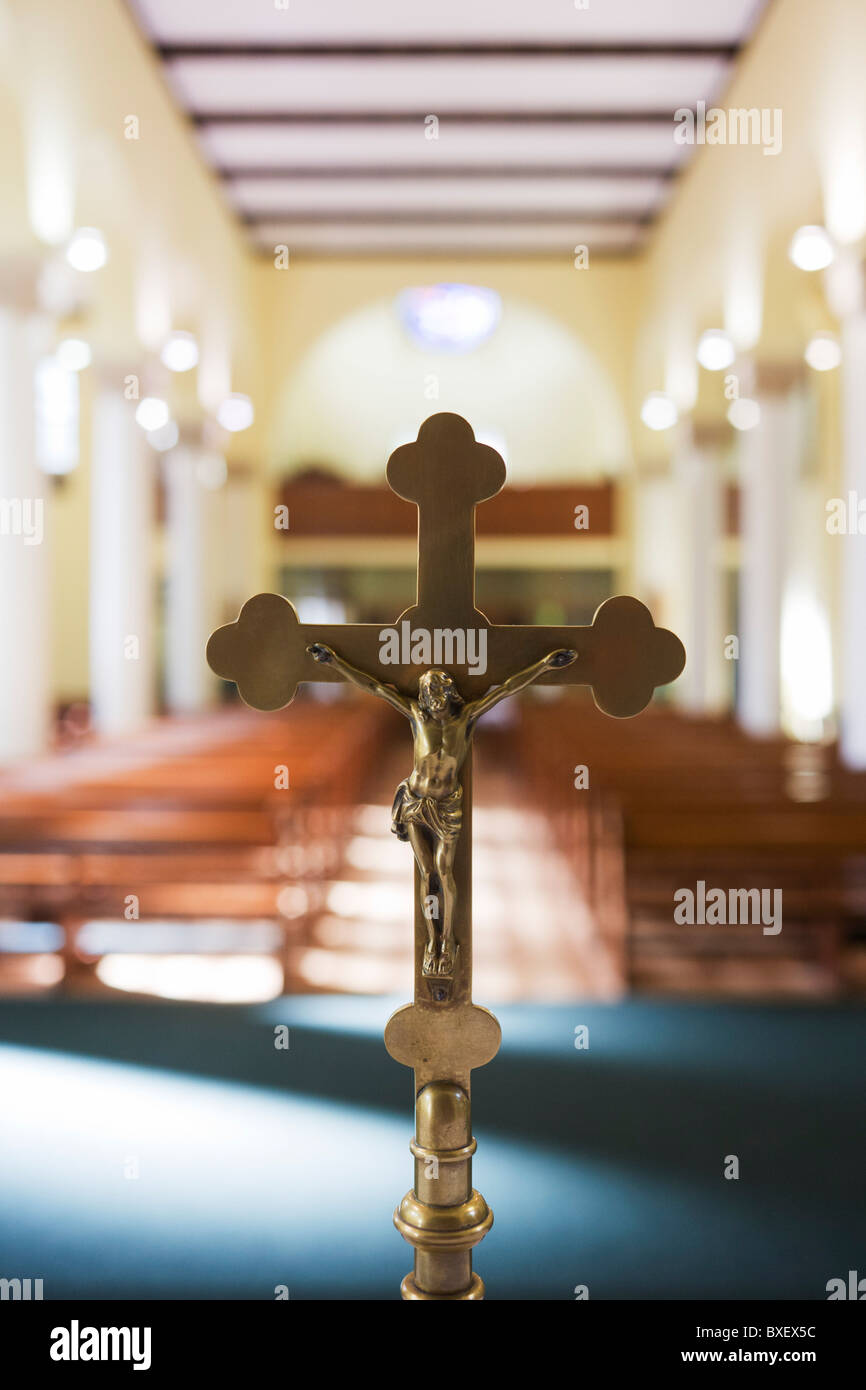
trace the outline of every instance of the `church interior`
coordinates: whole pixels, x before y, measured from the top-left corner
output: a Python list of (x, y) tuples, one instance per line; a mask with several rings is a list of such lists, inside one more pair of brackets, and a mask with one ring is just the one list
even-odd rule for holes
[(491, 624), (583, 629), (611, 595), (632, 594), (685, 645), (686, 667), (634, 718), (609, 717), (584, 684), (537, 684), (479, 721), (473, 770), (474, 999), (500, 1018), (502, 1051), (473, 1081), (474, 1176), (497, 1218), (475, 1258), (491, 1299), (816, 1299), (864, 1258), (862, 1084), (866, 986), (866, 10), (858, 0), (535, 0), (352, 3), (348, 0), (0, 0), (0, 1075), (0, 1277), (43, 1279), (46, 1299), (395, 1299), (412, 1255), (390, 1221), (411, 1176), (412, 1080), (381, 1042), (387, 1017), (413, 993), (413, 855), (391, 830), (393, 790), (412, 767), (408, 729), (394, 709), (341, 682), (304, 683), (287, 708), (251, 709), (205, 660), (208, 637), (261, 591), (289, 598), (305, 627), (395, 623), (415, 603), (418, 511), (387, 486), (387, 460), (440, 411), (462, 416), (506, 465), (505, 489), (476, 508), (475, 601)]

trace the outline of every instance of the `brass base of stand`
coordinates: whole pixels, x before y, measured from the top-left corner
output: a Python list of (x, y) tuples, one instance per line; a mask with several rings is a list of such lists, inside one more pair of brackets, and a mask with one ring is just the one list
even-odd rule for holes
[(404, 1301), (442, 1301), (483, 1300), (485, 1291), (484, 1283), (477, 1273), (473, 1273), (469, 1288), (462, 1292), (446, 1294), (438, 1293), (430, 1293), (420, 1290), (415, 1281), (414, 1274), (410, 1272), (406, 1275), (401, 1284), (401, 1296)]
[(415, 1160), (415, 1183), (394, 1213), (394, 1225), (415, 1251), (414, 1270), (401, 1283), (403, 1300), (481, 1300), (484, 1295), (484, 1283), (472, 1270), (472, 1251), (493, 1225), (493, 1216), (483, 1196), (471, 1187), (471, 1164), (476, 1145), (471, 1136), (469, 1095), (462, 1087), (450, 1082), (430, 1082), (419, 1091), (416, 1102), (416, 1137), (409, 1146)]

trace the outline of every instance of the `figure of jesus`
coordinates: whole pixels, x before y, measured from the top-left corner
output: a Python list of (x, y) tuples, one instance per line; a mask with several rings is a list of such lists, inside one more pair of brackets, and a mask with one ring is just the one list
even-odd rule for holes
[(312, 643), (306, 650), (316, 661), (327, 664), (353, 685), (386, 701), (409, 720), (414, 740), (413, 772), (397, 787), (392, 810), (392, 832), (411, 845), (420, 874), (421, 905), (428, 933), (422, 968), (424, 976), (448, 979), (453, 975), (456, 955), (454, 931), (456, 896), (454, 861), (462, 824), (462, 792), (460, 774), (478, 718), (504, 699), (522, 690), (550, 669), (571, 665), (578, 653), (560, 648), (515, 674), (474, 701), (464, 702), (450, 673), (434, 668), (420, 674), (417, 698), (408, 697), (376, 677), (354, 667), (322, 643)]

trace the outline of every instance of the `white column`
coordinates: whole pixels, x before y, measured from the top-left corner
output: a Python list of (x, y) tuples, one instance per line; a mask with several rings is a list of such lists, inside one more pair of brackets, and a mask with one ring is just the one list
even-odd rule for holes
[(696, 714), (716, 713), (724, 706), (726, 690), (724, 666), (724, 579), (721, 562), (724, 521), (724, 479), (718, 447), (700, 427), (686, 428), (674, 451), (673, 473), (676, 490), (680, 571), (678, 576), (679, 620), (676, 630), (684, 644), (687, 656), (685, 671), (674, 686), (674, 696), (681, 708)]
[(216, 687), (204, 657), (207, 639), (214, 625), (213, 548), (213, 493), (201, 482), (202, 451), (183, 445), (165, 456), (165, 478), (167, 503), (165, 665), (166, 701), (170, 710), (177, 712), (194, 712), (203, 708), (211, 701)]
[(753, 735), (769, 737), (779, 732), (781, 712), (781, 626), (786, 563), (790, 490), (796, 477), (800, 446), (798, 431), (800, 423), (799, 399), (790, 389), (759, 392), (760, 422), (739, 436), (741, 539), (741, 562), (739, 592), (739, 662), (738, 717), (743, 727)]
[(90, 650), (91, 700), (94, 726), (102, 733), (122, 734), (140, 727), (152, 712), (154, 679), (151, 560), (153, 497), (153, 468), (151, 451), (133, 415), (134, 407), (119, 391), (103, 389), (94, 403), (91, 484), (90, 585)]
[(0, 650), (3, 669), (0, 681), (0, 763), (35, 756), (46, 748), (50, 734), (50, 665), (51, 637), (48, 618), (48, 480), (36, 469), (34, 435), (34, 373), (42, 325), (15, 310), (0, 307)]
[(261, 528), (260, 517), (261, 500), (258, 493), (257, 481), (249, 469), (229, 469), (226, 484), (219, 494), (218, 505), (220, 509), (223, 563), (221, 567), (220, 586), (220, 619), (227, 622), (235, 619), (240, 608), (260, 587), (257, 560), (257, 547)]
[(675, 480), (671, 472), (639, 475), (633, 487), (634, 507), (638, 522), (633, 531), (634, 545), (634, 586), (637, 596), (650, 608), (656, 625), (677, 630), (682, 621), (682, 606), (680, 602), (680, 569), (679, 542), (681, 537)]
[[(835, 538), (842, 549), (840, 735), (840, 751), (846, 766), (855, 769), (866, 769), (866, 644), (863, 627), (866, 620), (866, 536), (852, 530), (850, 524), (847, 533)], [(847, 504), (853, 492), (856, 505), (866, 500), (866, 311), (861, 310), (846, 317), (842, 327), (842, 411), (843, 497)]]

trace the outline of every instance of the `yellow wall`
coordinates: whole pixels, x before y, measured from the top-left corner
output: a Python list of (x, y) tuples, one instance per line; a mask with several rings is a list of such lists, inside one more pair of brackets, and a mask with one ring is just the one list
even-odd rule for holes
[[(861, 0), (833, 0), (816, 6), (811, 0), (774, 0), (727, 89), (714, 103), (720, 107), (781, 109), (782, 148), (778, 155), (765, 155), (761, 147), (727, 144), (701, 147), (679, 180), (671, 205), (652, 238), (646, 258), (644, 298), (636, 344), (632, 409), (636, 411), (646, 390), (662, 388), (671, 363), (687, 370), (699, 332), (710, 326), (726, 326), (726, 309), (735, 333), (745, 318), (732, 301), (743, 296), (760, 326), (760, 340), (752, 342), (746, 330), (739, 346), (764, 360), (799, 362), (812, 331), (834, 327), (822, 290), (821, 277), (808, 275), (791, 266), (786, 253), (791, 234), (802, 224), (825, 221), (836, 207), (844, 214), (854, 194), (866, 197), (866, 7)], [(704, 373), (700, 399), (702, 411), (722, 416), (725, 406), (719, 375), (707, 380)], [(664, 450), (665, 441), (658, 439), (651, 447)]]
[[(573, 477), (628, 466), (632, 449), (624, 426), (624, 407), (630, 391), (626, 345), (633, 339), (640, 272), (635, 262), (599, 260), (579, 271), (565, 258), (560, 262), (417, 260), (300, 262), (280, 271), (265, 259), (257, 271), (259, 316), (264, 325), (264, 395), (269, 403), (267, 450), (271, 469), (278, 473), (298, 463), (297, 421), (309, 393), (309, 411), (318, 413), (319, 432), (303, 430), (304, 438), (337, 440), (343, 455), (329, 461), (362, 477), (381, 477), (395, 430), (416, 429), (424, 418), (438, 409), (463, 409), (477, 428), (495, 422), (497, 400), (506, 434), (509, 420), (521, 422), (514, 466), (522, 482), (561, 476), (571, 463)], [(391, 307), (402, 290), (444, 281), (475, 284), (495, 289), (503, 301), (503, 319), (495, 335), (460, 371), (460, 358), (423, 354), (405, 341)], [(378, 363), (375, 373), (364, 355), (364, 333)], [(564, 374), (568, 368), (574, 379), (547, 383), (544, 372)], [(439, 398), (425, 396), (428, 375), (435, 375)], [(375, 410), (392, 413), (391, 420), (375, 420)], [(532, 451), (531, 431), (537, 432), (537, 449)], [(357, 345), (356, 366), (352, 364), (353, 343)], [(389, 379), (377, 382), (376, 371)]]
[[(52, 504), (55, 689), (59, 697), (87, 695), (87, 639), (89, 491), (87, 402), (99, 381), (117, 387), (130, 372), (140, 376), (141, 392), (165, 395), (180, 422), (195, 427), (204, 415), (195, 385), (211, 410), (227, 389), (247, 392), (259, 403), (259, 349), (256, 316), (251, 310), (254, 264), (241, 231), (197, 152), (189, 125), (173, 105), (156, 61), (120, 0), (2, 0), (0, 7), (0, 115), (4, 137), (0, 145), (0, 257), (26, 280), (52, 256), (62, 263), (62, 250), (38, 239), (28, 214), (32, 199), (61, 225), (67, 201), (70, 226), (95, 225), (104, 231), (111, 255), (106, 266), (94, 275), (78, 277), (85, 300), (83, 313), (59, 326), (85, 336), (94, 348), (94, 365), (82, 378), (82, 465), (53, 492)], [(153, 354), (171, 326), (195, 331), (202, 349), (202, 368), (188, 377), (171, 376)], [(229, 456), (256, 463), (258, 425), (229, 444)], [(131, 116), (138, 119), (138, 139), (125, 139)], [(133, 518), (118, 518), (118, 525), (135, 525)]]

